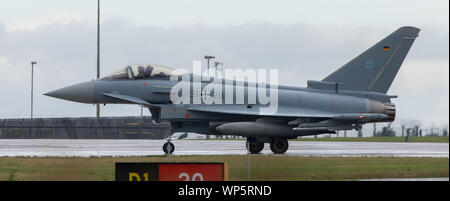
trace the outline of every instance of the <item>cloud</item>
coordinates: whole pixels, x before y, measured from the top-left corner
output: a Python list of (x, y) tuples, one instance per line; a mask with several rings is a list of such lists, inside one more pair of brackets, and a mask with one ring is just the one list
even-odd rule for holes
[(20, 73), (14, 65), (6, 57), (2, 56), (0, 56), (0, 75), (4, 75), (2, 77), (2, 84), (3, 86), (7, 85), (7, 84), (21, 79)]
[(7, 24), (5, 29), (7, 32), (24, 31), (31, 31), (48, 26), (59, 25), (65, 25), (76, 22), (77, 23), (83, 22), (87, 23), (87, 20), (85, 16), (79, 13), (69, 12), (60, 12), (56, 13), (52, 13), (44, 15), (30, 16), (17, 21), (12, 22)]
[(397, 105), (398, 119), (419, 119), (427, 125), (435, 124), (448, 124), (449, 116), (449, 60), (426, 60), (406, 59), (401, 68), (396, 79), (393, 84), (389, 93), (398, 95), (400, 97), (392, 101)]
[(405, 93), (417, 93), (421, 94), (429, 92), (431, 90), (442, 90), (441, 92), (444, 94), (448, 94), (449, 84), (449, 60), (422, 60), (406, 59), (402, 66), (402, 67), (396, 78), (393, 88), (398, 91)]
[[(215, 55), (218, 61), (224, 62), (224, 67), (257, 68), (278, 68), (281, 84), (305, 86), (307, 80), (320, 80), (393, 31), (391, 28), (375, 28), (355, 26), (338, 27), (328, 26), (313, 26), (304, 24), (288, 25), (280, 25), (265, 23), (222, 26), (197, 25), (178, 27), (135, 26), (119, 17), (102, 22), (101, 28), (101, 74), (109, 73), (129, 64), (140, 63), (154, 63), (191, 70), (192, 60), (201, 60), (205, 54)], [(67, 18), (59, 21), (37, 20), (39, 26), (16, 25), (14, 29), (0, 25), (0, 78), (2, 85), (0, 93), (9, 95), (0, 100), (2, 107), (0, 114), (27, 114), (28, 110), (30, 61), (37, 60), (35, 93), (37, 114), (56, 116), (95, 116), (94, 106), (53, 99), (42, 95), (50, 90), (94, 78), (96, 73), (96, 28), (78, 16), (69, 14)], [(448, 101), (448, 31), (433, 27), (421, 27), (423, 31), (411, 50), (390, 92), (401, 96), (395, 101), (400, 111), (400, 118), (413, 116), (425, 121), (432, 120), (448, 122), (448, 105), (446, 112), (440, 111)], [(140, 110), (137, 106), (108, 105), (102, 109), (102, 115), (140, 115)], [(7, 88), (3, 83), (9, 83)]]

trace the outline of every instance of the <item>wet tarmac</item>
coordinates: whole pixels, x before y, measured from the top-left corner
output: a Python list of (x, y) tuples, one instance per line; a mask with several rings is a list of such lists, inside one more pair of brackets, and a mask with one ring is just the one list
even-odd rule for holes
[[(134, 156), (163, 155), (162, 146), (165, 142), (164, 140), (101, 140), (47, 139), (0, 139), (0, 157), (34, 156), (41, 157), (51, 157), (55, 156), (64, 157), (116, 156)], [(355, 157), (367, 156), (372, 157), (382, 156), (387, 157), (449, 157), (449, 143), (428, 143), (406, 142), (393, 143), (387, 142), (322, 142), (300, 141), (289, 141), (289, 149), (286, 153), (287, 155), (304, 156), (332, 156)], [(205, 140), (173, 140), (176, 148), (173, 155), (243, 155), (248, 153), (245, 147), (245, 141)], [(270, 144), (266, 144), (262, 154), (272, 154), (268, 145)]]

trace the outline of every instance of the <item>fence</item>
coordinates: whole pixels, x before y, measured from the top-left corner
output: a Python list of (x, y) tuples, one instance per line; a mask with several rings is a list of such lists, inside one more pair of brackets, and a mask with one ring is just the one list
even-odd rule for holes
[(66, 118), (56, 118), (12, 119), (0, 119), (0, 139), (165, 139), (169, 134), (169, 124), (163, 123), (157, 125), (153, 123), (151, 117), (142, 117), (102, 117), (98, 118), (94, 117)]

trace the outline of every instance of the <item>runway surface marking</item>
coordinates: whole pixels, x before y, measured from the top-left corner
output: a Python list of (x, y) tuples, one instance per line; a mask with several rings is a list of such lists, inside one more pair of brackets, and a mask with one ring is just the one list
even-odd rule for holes
[[(53, 157), (79, 157), (102, 156), (134, 156), (163, 155), (162, 146), (165, 142), (164, 140), (96, 140), (52, 139), (0, 139), (0, 157), (4, 156), (13, 157), (20, 156)], [(327, 142), (289, 141), (289, 149), (286, 153), (287, 155), (302, 156), (342, 156), (347, 157), (374, 156), (397, 157), (449, 157), (449, 143), (389, 142)], [(245, 141), (205, 140), (174, 140), (175, 148), (174, 155), (245, 155), (247, 152), (245, 148)], [(268, 145), (266, 143), (262, 154), (272, 154)]]

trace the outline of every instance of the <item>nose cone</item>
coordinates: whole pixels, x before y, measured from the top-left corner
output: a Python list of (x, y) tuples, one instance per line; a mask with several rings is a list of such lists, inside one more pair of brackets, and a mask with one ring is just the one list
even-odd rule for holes
[(71, 101), (85, 103), (94, 103), (94, 85), (93, 81), (87, 81), (89, 82), (85, 82), (58, 89), (44, 94), (45, 95), (57, 98)]

